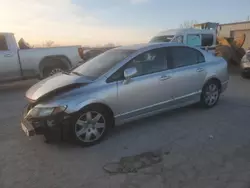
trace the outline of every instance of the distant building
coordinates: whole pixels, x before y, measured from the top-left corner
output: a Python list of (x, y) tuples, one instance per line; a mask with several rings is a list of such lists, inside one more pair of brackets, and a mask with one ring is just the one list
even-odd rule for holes
[(247, 21), (243, 22), (238, 22), (232, 23), (220, 24), (218, 27), (218, 34), (219, 36), (228, 37), (236, 37), (244, 33), (246, 35), (246, 39), (245, 42), (243, 46), (244, 49), (246, 49), (250, 47), (250, 21)]

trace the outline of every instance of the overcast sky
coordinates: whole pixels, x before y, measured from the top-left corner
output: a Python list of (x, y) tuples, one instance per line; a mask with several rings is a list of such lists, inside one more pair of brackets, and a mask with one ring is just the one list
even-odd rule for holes
[(52, 40), (61, 45), (70, 44), (93, 45), (98, 44), (102, 44), (110, 42), (120, 44), (125, 44), (146, 42), (155, 34), (163, 29), (176, 28), (182, 23), (187, 20), (196, 20), (200, 22), (210, 21), (214, 22), (225, 23), (233, 21), (245, 21), (250, 14), (250, 0), (241, 0), (237, 1), (229, 0), (181, 0), (177, 1), (169, 0), (0, 0), (0, 20), (1, 28), (0, 32), (14, 32), (18, 39), (22, 36), (27, 41), (32, 44), (40, 44), (47, 40)]

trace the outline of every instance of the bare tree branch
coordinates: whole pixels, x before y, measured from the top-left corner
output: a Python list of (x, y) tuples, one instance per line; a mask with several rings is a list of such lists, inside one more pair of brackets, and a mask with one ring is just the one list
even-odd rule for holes
[(195, 24), (199, 23), (195, 20), (189, 20), (191, 21), (186, 21), (181, 24), (180, 27), (181, 28), (193, 28), (194, 24)]
[(47, 41), (43, 44), (43, 47), (52, 47), (54, 45), (54, 41), (49, 40)]

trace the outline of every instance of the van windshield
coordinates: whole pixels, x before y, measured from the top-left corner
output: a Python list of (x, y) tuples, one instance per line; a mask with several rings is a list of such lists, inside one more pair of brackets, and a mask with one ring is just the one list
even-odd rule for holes
[(171, 42), (174, 37), (174, 35), (166, 35), (164, 36), (159, 36), (153, 37), (150, 41), (150, 43), (165, 42)]

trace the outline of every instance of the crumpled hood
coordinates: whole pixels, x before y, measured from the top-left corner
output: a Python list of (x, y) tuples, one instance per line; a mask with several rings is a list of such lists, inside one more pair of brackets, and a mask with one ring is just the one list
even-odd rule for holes
[(59, 90), (57, 91), (69, 88), (74, 88), (74, 86), (78, 86), (90, 83), (91, 82), (93, 81), (86, 79), (86, 77), (72, 74), (58, 74), (43, 80), (39, 82), (34, 85), (26, 92), (26, 96), (29, 100), (34, 101), (35, 101), (44, 96), (54, 91)]

